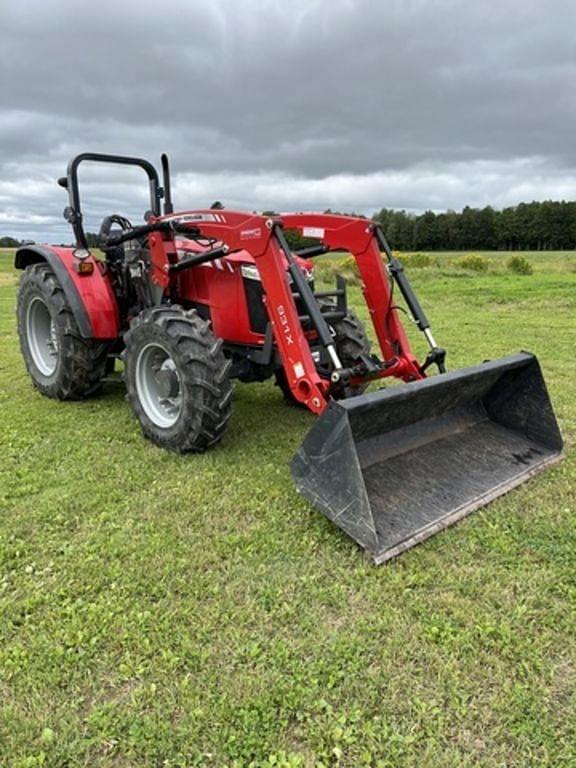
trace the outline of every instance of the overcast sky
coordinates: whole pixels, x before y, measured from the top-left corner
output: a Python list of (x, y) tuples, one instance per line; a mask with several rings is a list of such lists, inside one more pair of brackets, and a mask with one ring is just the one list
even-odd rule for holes
[[(576, 2), (569, 0), (173, 0), (167, 4), (145, 0), (0, 0), (0, 234), (51, 240), (69, 237), (61, 215), (67, 196), (55, 183), (74, 154), (87, 151), (140, 155), (156, 161), (164, 150), (171, 156), (177, 209), (204, 207), (217, 198), (230, 207), (284, 210), (334, 209), (370, 213), (384, 206), (419, 211), (489, 205), (500, 207), (531, 199), (576, 199)], [(144, 209), (144, 177), (126, 169), (106, 171), (93, 167), (81, 174), (90, 224), (109, 212), (129, 213), (139, 219)]]

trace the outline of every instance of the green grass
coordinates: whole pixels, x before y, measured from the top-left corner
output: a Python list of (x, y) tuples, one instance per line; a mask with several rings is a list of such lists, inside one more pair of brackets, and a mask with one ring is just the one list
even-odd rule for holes
[[(505, 271), (506, 254), (483, 254), (492, 262), (488, 273), (470, 274), (454, 265), (459, 254), (435, 254), (432, 266), (410, 272), (439, 341), (447, 347), (452, 369), (525, 348), (536, 353), (541, 362), (567, 444), (564, 462), (386, 566), (374, 569), (355, 545), (298, 497), (289, 478), (288, 461), (314, 419), (310, 414), (286, 406), (273, 384), (237, 385), (232, 428), (222, 445), (206, 455), (181, 457), (165, 453), (142, 439), (119, 385), (110, 385), (102, 397), (83, 403), (59, 403), (42, 398), (31, 387), (19, 356), (14, 317), (15, 278), (9, 253), (0, 254), (0, 677), (0, 764), (17, 768), (79, 766), (302, 766), (429, 768), (572, 766), (576, 765), (576, 465), (574, 447), (576, 431), (576, 260), (574, 254), (528, 254), (535, 274), (520, 277)], [(425, 347), (410, 328), (420, 354)], [(350, 297), (359, 306), (359, 288)]]

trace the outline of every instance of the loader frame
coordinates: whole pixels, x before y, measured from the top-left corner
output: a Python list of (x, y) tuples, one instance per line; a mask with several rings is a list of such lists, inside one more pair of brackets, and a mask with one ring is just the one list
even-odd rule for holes
[[(434, 362), (443, 372), (445, 352), (436, 345), (427, 320), (402, 270), (401, 264), (391, 251), (379, 226), (363, 218), (323, 214), (283, 214), (278, 217), (267, 217), (232, 211), (197, 210), (151, 219), (148, 227), (155, 228), (167, 223), (176, 231), (214, 240), (222, 245), (190, 259), (190, 267), (220, 257), (224, 254), (240, 250), (248, 251), (257, 264), (265, 294), (265, 302), (273, 334), (290, 388), (295, 398), (317, 414), (323, 412), (327, 405), (331, 386), (343, 380), (351, 383), (393, 376), (408, 382), (424, 378), (426, 369)], [(318, 239), (318, 245), (305, 249), (307, 258), (337, 250), (349, 251), (355, 259), (362, 279), (362, 288), (383, 359), (370, 359), (361, 369), (345, 369), (338, 358), (329, 326), (318, 306), (317, 300), (294, 258), (285, 236), (284, 229), (294, 229), (306, 237)], [(399, 318), (393, 295), (395, 284), (399, 288), (418, 326), (426, 335), (432, 351), (421, 365), (414, 354)], [(165, 243), (170, 233), (157, 231), (149, 237), (153, 268), (152, 280), (167, 288), (171, 270), (180, 270), (183, 265), (170, 262)], [(310, 322), (333, 365), (330, 381), (319, 374), (302, 326), (303, 319)], [(305, 317), (299, 316), (295, 304), (295, 294), (299, 297), (308, 312)], [(382, 259), (383, 248), (388, 264)]]

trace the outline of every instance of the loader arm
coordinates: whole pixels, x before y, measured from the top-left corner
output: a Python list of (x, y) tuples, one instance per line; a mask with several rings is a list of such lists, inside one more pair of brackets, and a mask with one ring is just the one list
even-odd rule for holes
[[(329, 250), (345, 250), (351, 253), (357, 263), (362, 282), (362, 290), (386, 366), (379, 375), (397, 377), (407, 382), (424, 378), (424, 370), (433, 362), (440, 362), (439, 369), (443, 373), (444, 351), (438, 348), (429, 328), (429, 323), (402, 269), (401, 263), (393, 255), (379, 226), (368, 219), (328, 214), (305, 213), (301, 214), (282, 214), (281, 219), (286, 229), (294, 229), (304, 236), (318, 239)], [(413, 353), (394, 302), (394, 287), (396, 283), (417, 325), (425, 334), (431, 349), (429, 357), (420, 365)], [(386, 254), (388, 265), (383, 262), (382, 251)]]
[[(168, 218), (178, 223), (179, 228), (184, 224), (198, 229), (202, 237), (211, 238), (225, 244), (230, 251), (246, 250), (253, 256), (260, 274), (264, 295), (264, 301), (284, 370), (294, 396), (314, 413), (319, 414), (327, 407), (330, 383), (319, 375), (300, 321), (288, 275), (288, 269), (298, 266), (288, 264), (291, 256), (282, 245), (281, 223), (276, 219), (227, 210), (220, 212), (206, 210), (172, 215)], [(327, 342), (330, 335), (327, 325), (325, 330)]]
[[(347, 250), (355, 257), (362, 280), (362, 288), (383, 357), (382, 361), (370, 374), (370, 378), (396, 377), (408, 382), (425, 378), (425, 370), (433, 362), (440, 362), (439, 367), (443, 372), (444, 351), (437, 348), (429, 330), (429, 324), (403, 272), (400, 262), (393, 256), (378, 225), (362, 218), (322, 214), (285, 214), (280, 217), (266, 217), (231, 211), (199, 210), (165, 217), (181, 226), (197, 227), (203, 237), (209, 237), (224, 243), (231, 251), (245, 249), (254, 257), (261, 277), (267, 311), (284, 370), (292, 393), (314, 413), (322, 413), (328, 401), (330, 386), (351, 373), (343, 368), (336, 352), (330, 330), (313, 295), (292, 255), (284, 234), (284, 228), (298, 230), (302, 235), (318, 239), (325, 250)], [(398, 314), (393, 295), (395, 282), (399, 288), (421, 330), (425, 332), (433, 352), (421, 365), (414, 355)], [(331, 382), (319, 375), (295, 305), (293, 286), (299, 294), (308, 311), (312, 324), (334, 367)], [(383, 261), (381, 250), (387, 254), (388, 266)], [(292, 287), (289, 282), (288, 273), (292, 279)]]

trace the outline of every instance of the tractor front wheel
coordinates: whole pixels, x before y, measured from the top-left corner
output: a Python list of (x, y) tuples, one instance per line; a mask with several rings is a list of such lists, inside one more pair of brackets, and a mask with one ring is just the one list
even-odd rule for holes
[(23, 358), (34, 385), (44, 395), (62, 400), (81, 400), (99, 391), (107, 364), (108, 344), (82, 338), (71, 308), (59, 282), (48, 264), (39, 263), (28, 266), (21, 278), (17, 302), (18, 331)]
[[(331, 324), (334, 335), (334, 343), (339, 357), (344, 367), (352, 367), (360, 362), (361, 356), (370, 354), (371, 346), (364, 325), (353, 309), (348, 309), (347, 314), (341, 319)], [(281, 368), (275, 374), (277, 384), (288, 402), (299, 407), (306, 407), (294, 397), (283, 369)], [(368, 386), (368, 382), (354, 386), (345, 385), (335, 389), (331, 394), (336, 399), (345, 399), (363, 393)], [(334, 305), (327, 302), (320, 305), (323, 311), (333, 311)]]
[(223, 354), (221, 341), (214, 336), (207, 321), (203, 320), (195, 310), (185, 310), (178, 306), (161, 306), (145, 310), (134, 319), (125, 337), (124, 376), (131, 405), (145, 435), (159, 446), (179, 452), (202, 452), (222, 439), (230, 419), (232, 390), (229, 378), (230, 364)]
[[(371, 344), (364, 325), (353, 309), (348, 309), (347, 315), (333, 325), (335, 336), (336, 349), (342, 363), (346, 367), (353, 367), (359, 363), (362, 355), (369, 355), (371, 350)], [(367, 388), (369, 383), (365, 382), (354, 386), (348, 384), (335, 391), (332, 395), (337, 399), (344, 399), (362, 394)]]

